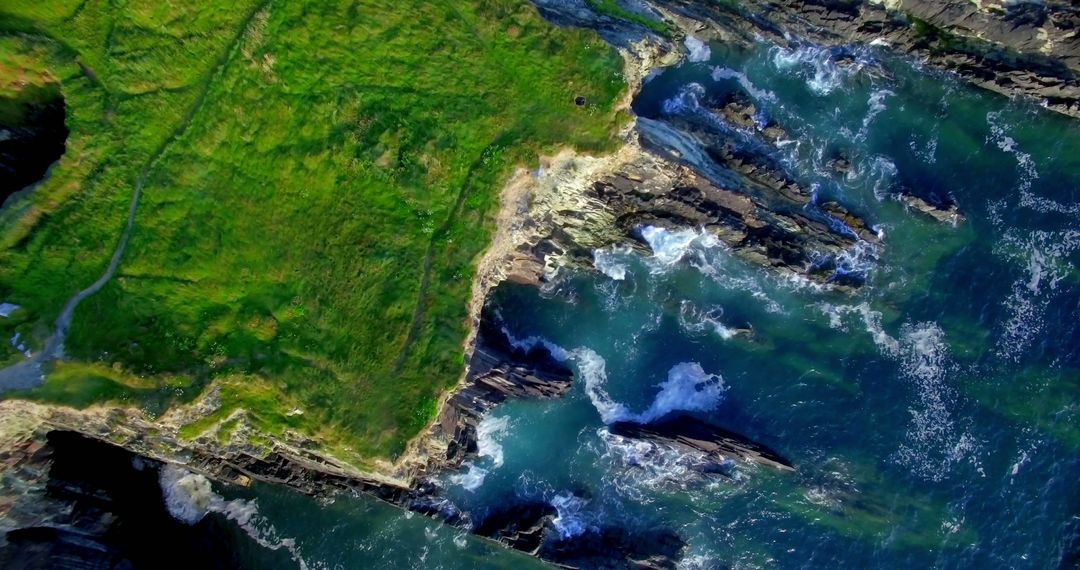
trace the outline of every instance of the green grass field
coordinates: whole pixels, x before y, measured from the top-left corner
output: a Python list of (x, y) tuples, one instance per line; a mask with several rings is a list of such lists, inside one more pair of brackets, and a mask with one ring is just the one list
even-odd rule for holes
[[(525, 0), (298, 2), (107, 2), (92, 0), (0, 1), (0, 98), (9, 98), (29, 82), (60, 87), (66, 100), (70, 138), (61, 164), (31, 198), (0, 213), (0, 300), (20, 304), (25, 310), (0, 322), (0, 336), (19, 332), (40, 342), (65, 300), (103, 272), (120, 233), (135, 184), (146, 178), (131, 241), (115, 279), (78, 308), (65, 349), (73, 363), (57, 366), (46, 385), (23, 397), (83, 406), (96, 401), (121, 402), (157, 411), (217, 382), (223, 387), (223, 419), (231, 409), (245, 408), (268, 433), (287, 428), (309, 434), (350, 461), (392, 456), (433, 417), (437, 396), (456, 382), (462, 373), (467, 304), (476, 261), (491, 236), (498, 192), (514, 165), (534, 164), (537, 154), (565, 145), (596, 152), (610, 149), (621, 119), (612, 109), (624, 90), (619, 56), (592, 34), (552, 27)], [(18, 358), (4, 342), (0, 362)], [(575, 96), (588, 97), (587, 107), (574, 106)]]

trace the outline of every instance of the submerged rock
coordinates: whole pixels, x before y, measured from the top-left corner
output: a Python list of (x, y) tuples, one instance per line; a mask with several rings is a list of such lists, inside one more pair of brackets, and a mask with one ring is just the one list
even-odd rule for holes
[(647, 530), (635, 530), (619, 527), (607, 526), (600, 528), (594, 528), (572, 537), (561, 537), (543, 545), (539, 553), (542, 558), (573, 568), (594, 568), (648, 570), (675, 569), (687, 544), (675, 531), (665, 528), (655, 528)]
[(954, 203), (950, 201), (946, 201), (934, 203), (910, 193), (902, 192), (897, 194), (897, 198), (907, 207), (931, 217), (940, 222), (956, 225), (964, 221), (964, 217), (960, 212), (958, 206)]

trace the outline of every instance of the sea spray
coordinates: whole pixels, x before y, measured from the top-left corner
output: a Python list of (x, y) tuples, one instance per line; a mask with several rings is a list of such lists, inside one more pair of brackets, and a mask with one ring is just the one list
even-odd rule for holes
[(727, 389), (719, 375), (706, 373), (697, 362), (678, 363), (669, 370), (667, 380), (659, 384), (659, 391), (648, 409), (641, 413), (632, 413), (626, 405), (614, 400), (603, 386), (607, 383), (606, 362), (599, 354), (589, 348), (580, 348), (570, 353), (577, 364), (585, 383), (585, 392), (605, 424), (626, 421), (641, 423), (648, 423), (676, 411), (706, 411), (714, 409), (722, 400), (724, 393)]
[(773, 92), (757, 87), (748, 77), (745, 73), (729, 68), (717, 66), (713, 68), (711, 75), (713, 81), (734, 80), (752, 97), (759, 102), (768, 101), (776, 101), (777, 97)]
[(477, 426), (477, 440), (478, 456), (490, 458), (494, 467), (502, 467), (504, 460), (504, 451), (497, 438), (505, 435), (509, 429), (509, 417), (494, 417), (489, 414), (483, 418)]
[(465, 469), (449, 476), (450, 483), (461, 487), (467, 491), (474, 492), (482, 486), (489, 471), (481, 467), (472, 462), (466, 462), (461, 466)]
[(687, 50), (687, 61), (694, 63), (708, 61), (711, 57), (711, 49), (704, 41), (691, 35), (687, 35), (684, 39), (684, 45)]
[(708, 333), (713, 333), (725, 340), (733, 338), (738, 334), (737, 330), (725, 326), (721, 320), (723, 313), (723, 308), (718, 306), (703, 310), (698, 308), (690, 301), (685, 299), (680, 304), (679, 321), (680, 326), (685, 332), (696, 335)]
[(612, 279), (618, 281), (625, 280), (628, 270), (626, 258), (632, 251), (629, 247), (614, 245), (607, 248), (601, 248), (594, 250), (593, 254), (594, 266), (598, 271)]
[(288, 538), (279, 538), (275, 528), (260, 516), (256, 502), (241, 499), (227, 500), (214, 492), (210, 481), (204, 476), (172, 464), (164, 464), (159, 473), (159, 482), (167, 511), (176, 519), (188, 525), (196, 524), (209, 513), (216, 513), (235, 523), (249, 537), (261, 546), (270, 550), (285, 549), (302, 570), (307, 570), (308, 566), (301, 556), (294, 539)]
[(566, 539), (581, 535), (589, 529), (582, 510), (588, 502), (583, 498), (570, 493), (556, 494), (549, 503), (557, 510), (557, 516), (551, 521), (562, 539)]

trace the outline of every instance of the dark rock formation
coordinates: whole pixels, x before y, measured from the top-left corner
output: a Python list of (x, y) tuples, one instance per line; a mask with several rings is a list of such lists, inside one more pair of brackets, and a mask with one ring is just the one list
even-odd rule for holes
[(950, 200), (944, 200), (933, 202), (908, 192), (901, 191), (896, 194), (897, 198), (907, 207), (931, 217), (940, 222), (953, 224), (954, 225), (964, 221), (964, 217), (960, 212), (957, 205)]
[(64, 153), (68, 130), (65, 125), (65, 107), (63, 99), (57, 94), (41, 94), (42, 100), (22, 101), (0, 100), (0, 206), (10, 196), (43, 178), (50, 166)]
[(630, 422), (620, 422), (609, 426), (608, 431), (618, 436), (649, 441), (673, 448), (704, 455), (714, 465), (720, 466), (728, 459), (734, 458), (742, 461), (761, 464), (784, 471), (793, 471), (794, 467), (789, 461), (770, 448), (739, 434), (707, 424), (692, 416), (680, 415), (668, 417), (649, 424), (641, 424)]
[(584, 533), (570, 538), (559, 538), (543, 545), (540, 550), (540, 557), (573, 568), (591, 568), (649, 570), (674, 569), (681, 556), (686, 544), (673, 530), (661, 528), (640, 531), (618, 527), (605, 527), (597, 529), (590, 529)]
[(537, 554), (553, 519), (557, 514), (557, 510), (547, 502), (538, 501), (515, 503), (521, 499), (511, 498), (508, 507), (488, 515), (472, 529), (478, 535), (497, 540), (513, 548), (533, 555)]
[[(233, 568), (253, 563), (238, 557), (237, 536), (223, 519), (208, 516), (192, 526), (179, 522), (166, 511), (158, 478), (161, 463), (140, 457), (120, 448), (72, 432), (50, 432), (46, 441), (34, 441), (20, 448), (3, 450), (5, 476), (0, 488), (0, 518), (6, 533), (0, 541), (0, 568), (89, 570), (93, 569), (184, 568)], [(250, 548), (264, 558), (262, 564), (289, 565), (287, 553)]]
[(539, 344), (526, 349), (514, 347), (488, 314), (481, 320), (465, 386), (453, 394), (442, 408), (436, 427), (448, 442), (445, 458), (440, 460), (440, 468), (459, 466), (464, 457), (477, 451), (476, 426), (488, 410), (510, 398), (554, 398), (563, 396), (571, 387), (573, 372), (564, 364), (554, 359), (548, 349)]
[[(876, 244), (879, 240), (863, 220), (845, 211), (845, 217), (833, 220), (828, 212), (819, 212), (804, 207), (810, 200), (794, 182), (774, 176), (775, 172), (759, 166), (746, 157), (731, 156), (725, 159), (724, 165), (759, 183), (758, 192), (752, 193), (739, 188), (722, 187), (690, 167), (659, 160), (638, 161), (626, 165), (613, 174), (594, 183), (595, 196), (614, 212), (617, 225), (629, 236), (636, 235), (636, 228), (643, 224), (671, 228), (701, 227), (717, 237), (737, 255), (781, 272), (798, 275), (823, 283), (835, 279), (835, 269), (819, 260), (842, 255), (861, 239)], [(657, 142), (656, 152), (663, 152)]]

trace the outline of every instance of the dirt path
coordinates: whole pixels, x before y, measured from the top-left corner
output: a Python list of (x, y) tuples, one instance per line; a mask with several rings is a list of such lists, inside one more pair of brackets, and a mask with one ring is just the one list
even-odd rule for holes
[(186, 131), (205, 104), (207, 95), (215, 81), (222, 76), (235, 54), (257, 14), (268, 8), (269, 0), (255, 6), (245, 19), (227, 49), (223, 51), (216, 64), (203, 80), (200, 92), (181, 120), (166, 139), (157, 147), (147, 160), (136, 183), (130, 204), (126, 223), (109, 264), (101, 276), (89, 286), (73, 295), (65, 304), (54, 323), (54, 331), (46, 340), (42, 349), (27, 359), (0, 370), (0, 393), (12, 390), (24, 390), (40, 385), (44, 382), (43, 366), (62, 356), (62, 350), (75, 310), (82, 301), (100, 291), (114, 275), (119, 266), (133, 230), (135, 217), (144, 185), (153, 169), (168, 150)]

